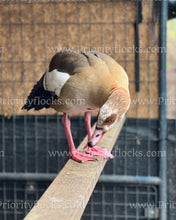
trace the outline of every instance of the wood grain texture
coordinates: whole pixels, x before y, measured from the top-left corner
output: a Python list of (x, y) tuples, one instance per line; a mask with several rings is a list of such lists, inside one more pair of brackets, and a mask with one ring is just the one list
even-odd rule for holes
[[(91, 162), (79, 163), (74, 161), (70, 159), (58, 175), (45, 192), (40, 199), (33, 208), (23, 220), (41, 220), (45, 219), (50, 220), (76, 220), (80, 219), (82, 215), (95, 186), (102, 171), (107, 161), (107, 160), (99, 157), (97, 162)], [(100, 143), (100, 147), (106, 149), (107, 149), (110, 153), (119, 134), (125, 120), (125, 117), (117, 127), (108, 132), (104, 137)], [(83, 141), (78, 148), (80, 151), (84, 151), (84, 147), (87, 141), (87, 135)], [(95, 125), (91, 128), (94, 129)]]
[[(25, 112), (21, 110), (27, 96), (35, 84), (41, 77), (48, 67), (50, 60), (56, 52), (69, 48), (75, 50), (103, 52), (111, 56), (125, 68), (130, 80), (130, 89), (131, 99), (134, 100), (128, 112), (127, 117), (137, 118), (158, 118), (158, 95), (159, 89), (158, 85), (159, 79), (159, 31), (159, 17), (155, 26), (157, 41), (156, 48), (153, 48), (153, 1), (142, 1), (142, 11), (143, 21), (139, 25), (139, 45), (142, 49), (139, 55), (140, 59), (140, 92), (136, 94), (135, 87), (135, 34), (134, 23), (136, 20), (136, 1), (114, 1), (110, 0), (102, 1), (91, 1), (86, 0), (82, 1), (67, 1), (67, 5), (64, 1), (43, 1), (44, 5), (39, 1), (32, 0), (31, 4), (22, 3), (21, 1), (10, 1), (7, 5), (5, 1), (1, 4), (0, 23), (0, 46), (5, 50), (0, 52), (1, 59), (0, 68), (2, 78), (1, 82), (0, 96), (4, 101), (0, 100), (0, 114), (9, 117), (13, 115), (35, 115), (56, 114), (54, 109)], [(80, 112), (75, 115), (82, 115)], [(152, 104), (149, 100), (152, 99)]]

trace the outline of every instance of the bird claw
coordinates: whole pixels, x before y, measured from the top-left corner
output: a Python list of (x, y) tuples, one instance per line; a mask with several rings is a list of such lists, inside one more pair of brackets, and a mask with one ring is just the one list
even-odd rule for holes
[(88, 146), (87, 154), (95, 156), (100, 156), (108, 160), (111, 159), (112, 159), (115, 157), (105, 149), (101, 149), (95, 146), (91, 148), (89, 147)]
[(98, 160), (92, 156), (88, 154), (83, 153), (76, 151), (74, 152), (72, 152), (72, 159), (78, 162), (82, 163), (88, 161), (94, 161), (94, 162)]

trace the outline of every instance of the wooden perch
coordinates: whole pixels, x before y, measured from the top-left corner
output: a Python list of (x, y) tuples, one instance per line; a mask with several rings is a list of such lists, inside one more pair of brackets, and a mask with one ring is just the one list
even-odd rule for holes
[[(23, 220), (44, 220), (42, 219), (51, 220), (79, 220), (81, 217), (97, 182), (100, 175), (107, 161), (107, 160), (99, 157), (97, 162), (93, 162), (89, 161), (84, 163), (79, 163), (74, 161), (70, 159), (39, 200), (28, 214)], [(105, 135), (99, 145), (102, 148), (107, 149), (110, 153), (119, 134), (125, 120), (124, 118), (118, 127), (113, 129)], [(83, 141), (78, 148), (82, 152), (87, 142), (87, 137), (86, 136)]]

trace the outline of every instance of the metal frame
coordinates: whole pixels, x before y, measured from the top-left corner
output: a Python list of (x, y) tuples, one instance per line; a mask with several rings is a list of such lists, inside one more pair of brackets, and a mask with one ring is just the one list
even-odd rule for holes
[[(160, 177), (162, 181), (161, 180), (160, 189), (160, 201), (161, 201), (165, 204), (160, 211), (160, 215), (161, 220), (167, 220), (167, 157), (165, 156), (166, 157), (161, 157), (160, 162)], [(167, 127), (167, 107), (165, 102), (161, 102), (163, 103), (160, 103), (159, 112), (160, 113), (159, 118), (159, 128), (160, 126), (159, 138), (160, 142), (159, 143), (161, 152), (162, 151), (168, 152), (167, 151), (166, 145)], [(168, 10), (167, 12), (168, 7), (168, 3), (166, 0), (162, 0), (161, 4), (160, 23), (160, 46), (166, 48), (166, 40), (167, 28)], [(166, 52), (162, 52), (161, 54), (160, 52), (160, 97), (164, 100), (168, 99), (167, 98), (167, 90), (166, 69)]]
[[(161, 179), (158, 177), (153, 177), (139, 176), (121, 175), (101, 175), (99, 179), (99, 182), (102, 183), (120, 183), (139, 184), (154, 185), (158, 185), (161, 183)], [(46, 173), (48, 174), (42, 173), (1, 173), (0, 176), (0, 180), (11, 180), (30, 181), (52, 181), (57, 175), (57, 173), (51, 173), (53, 174)]]

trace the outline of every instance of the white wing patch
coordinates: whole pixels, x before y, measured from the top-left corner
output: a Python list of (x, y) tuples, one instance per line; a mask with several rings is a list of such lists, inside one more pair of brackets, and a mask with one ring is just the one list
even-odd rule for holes
[(44, 77), (43, 83), (44, 89), (48, 91), (55, 92), (57, 96), (60, 96), (60, 93), (62, 88), (66, 82), (70, 77), (70, 75), (68, 73), (60, 72), (55, 69), (51, 72), (47, 71)]

